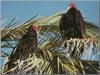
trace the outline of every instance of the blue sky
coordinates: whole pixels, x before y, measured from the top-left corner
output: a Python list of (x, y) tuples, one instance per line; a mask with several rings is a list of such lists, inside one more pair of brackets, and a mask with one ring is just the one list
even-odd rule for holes
[[(2, 1), (1, 6), (1, 10), (2, 20), (10, 20), (14, 18), (15, 17), (17, 17), (17, 21), (20, 22), (26, 21), (27, 20), (36, 15), (43, 16), (48, 16), (54, 14), (58, 12), (64, 11), (65, 10), (66, 12), (67, 7), (70, 2), (71, 1), (44, 1), (40, 0), (42, 1)], [(96, 24), (99, 24), (99, 2), (97, 1), (74, 1), (74, 2), (79, 10), (80, 10), (87, 21), (92, 22)], [(71, 2), (73, 2), (72, 0)]]

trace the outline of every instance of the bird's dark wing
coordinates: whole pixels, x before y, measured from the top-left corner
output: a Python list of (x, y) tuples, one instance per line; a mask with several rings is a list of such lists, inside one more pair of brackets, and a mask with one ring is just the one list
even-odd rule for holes
[(78, 10), (77, 9), (77, 13), (78, 13), (76, 17), (79, 19), (75, 19), (79, 21), (79, 25), (81, 26), (77, 26), (81, 28), (77, 28), (79, 29), (81, 29), (79, 30), (83, 33), (81, 34), (85, 34), (86, 30), (85, 25), (86, 27), (86, 24), (83, 17), (82, 16), (81, 12)]
[(73, 30), (73, 26), (74, 22), (73, 19), (73, 15), (67, 14), (69, 13), (64, 13), (61, 18), (60, 21), (60, 32), (63, 38), (64, 36), (64, 39), (66, 35), (70, 35), (68, 34)]
[[(14, 67), (18, 66), (18, 64), (19, 63), (18, 60), (22, 61), (23, 60), (27, 59), (29, 57), (30, 54), (32, 55), (32, 53), (34, 52), (35, 49), (37, 48), (37, 34), (36, 31), (32, 31), (32, 30), (30, 30), (23, 35), (22, 38), (19, 40), (18, 44), (15, 47), (10, 55), (10, 57), (8, 58), (8, 62), (5, 64), (5, 67), (4, 67), (4, 72), (8, 71), (8, 70), (11, 70), (12, 68), (14, 68), (13, 72), (15, 73), (14, 71), (17, 71), (15, 69), (17, 69), (17, 68)], [(11, 72), (12, 73), (12, 71), (10, 71), (6, 73), (10, 73)], [(18, 69), (19, 70), (19, 69)]]
[(60, 21), (60, 30), (63, 30), (64, 27), (63, 26), (65, 22), (65, 18), (66, 19), (64, 14), (62, 14)]
[(37, 33), (35, 32), (27, 32), (26, 34), (22, 36), (22, 37), (19, 41), (15, 48), (13, 50), (10, 56), (10, 58), (15, 58), (16, 59), (23, 55), (23, 53), (27, 53), (27, 52), (32, 50), (32, 47), (34, 49), (37, 45)]

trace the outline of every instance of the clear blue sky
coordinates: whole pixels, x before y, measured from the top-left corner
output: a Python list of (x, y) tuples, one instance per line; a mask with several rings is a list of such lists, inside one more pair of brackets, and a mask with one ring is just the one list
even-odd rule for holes
[[(1, 7), (2, 19), (5, 20), (5, 19), (10, 20), (14, 18), (15, 17), (17, 17), (17, 21), (20, 22), (22, 22), (29, 19), (35, 15), (44, 16), (48, 16), (53, 14), (57, 12), (60, 12), (66, 10), (68, 5), (70, 2), (71, 1), (44, 1), (40, 0), (42, 1), (2, 1)], [(85, 19), (96, 24), (99, 24), (99, 2), (97, 1), (74, 1), (77, 7), (82, 13), (84, 17), (88, 17), (86, 18)]]

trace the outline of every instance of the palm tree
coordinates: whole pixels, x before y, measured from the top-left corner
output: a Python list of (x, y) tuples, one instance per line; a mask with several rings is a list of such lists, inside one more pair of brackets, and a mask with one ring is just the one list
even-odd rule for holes
[[(43, 40), (42, 36), (46, 34), (44, 33), (50, 32), (54, 34), (55, 36), (48, 40), (43, 42), (42, 44), (39, 43), (38, 47), (39, 47), (38, 51), (33, 53), (33, 55), (28, 57), (28, 59), (21, 61), (17, 60), (18, 65), (15, 67), (6, 71), (5, 74), (10, 71), (12, 71), (16, 70), (18, 74), (53, 74), (75, 74), (96, 73), (96, 75), (99, 71), (99, 62), (95, 61), (91, 61), (87, 60), (77, 59), (80, 58), (82, 56), (81, 51), (82, 47), (83, 48), (83, 52), (84, 54), (85, 50), (88, 50), (87, 47), (91, 48), (94, 47), (98, 48), (98, 40), (99, 36), (98, 31), (99, 31), (98, 27), (94, 26), (92, 23), (86, 22), (87, 23), (86, 30), (86, 38), (82, 39), (70, 39), (69, 41), (67, 40), (62, 41), (61, 36), (59, 34), (59, 21), (60, 17), (61, 17), (59, 13), (48, 17), (38, 18), (40, 19), (35, 19), (36, 16), (32, 18), (24, 23), (20, 25), (16, 25), (16, 27), (13, 27), (15, 19), (12, 20), (6, 27), (1, 30), (1, 44), (2, 42), (1, 48), (11, 48), (15, 47), (12, 45), (17, 42), (27, 30), (30, 25), (38, 25), (42, 27), (41, 32), (40, 30), (39, 35), (42, 35), (40, 41)], [(75, 57), (71, 58), (72, 57), (68, 56), (68, 52), (70, 55), (72, 51), (76, 50), (75, 55)], [(2, 50), (2, 56), (4, 57), (8, 57), (8, 54), (6, 53)], [(67, 45), (66, 49), (63, 48), (63, 44), (66, 43)], [(50, 37), (50, 34), (49, 36), (45, 36), (46, 38)], [(12, 41), (15, 41), (13, 44)]]

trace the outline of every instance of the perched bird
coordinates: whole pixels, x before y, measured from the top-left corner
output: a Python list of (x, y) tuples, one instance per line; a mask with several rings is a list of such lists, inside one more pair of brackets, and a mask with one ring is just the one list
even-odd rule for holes
[(83, 38), (85, 35), (85, 22), (80, 11), (76, 8), (74, 3), (71, 3), (70, 5), (69, 3), (68, 10), (66, 13), (62, 14), (60, 21), (60, 32), (63, 39), (63, 40), (67, 39), (68, 40), (71, 38)]
[[(68, 9), (66, 13), (62, 14), (60, 21), (60, 32), (63, 40), (70, 40), (72, 37), (72, 39), (76, 39), (79, 38), (80, 39), (85, 37), (85, 30), (86, 32), (85, 27), (85, 22), (80, 11), (77, 9), (74, 3), (70, 3), (72, 4), (69, 4)], [(74, 51), (71, 51), (70, 49), (66, 49), (70, 51), (67, 51), (70, 53), (70, 57), (79, 58), (79, 54), (75, 53), (77, 52), (76, 47), (72, 50)], [(79, 51), (80, 51), (80, 54), (82, 54), (84, 50), (82, 46)], [(67, 43), (68, 42), (64, 41), (64, 47), (67, 47)], [(70, 44), (72, 44), (71, 41)], [(70, 48), (69, 46), (68, 48)]]
[(24, 60), (28, 58), (30, 54), (31, 56), (32, 54), (35, 50), (37, 50), (38, 43), (37, 38), (37, 31), (39, 30), (39, 26), (33, 26), (35, 25), (29, 27), (27, 32), (25, 32), (27, 33), (23, 35), (21, 39), (20, 39), (18, 43), (15, 47), (10, 55), (9, 59), (8, 57), (8, 62), (5, 64), (4, 69), (4, 73), (8, 74), (11, 73), (17, 73), (15, 72), (13, 71), (15, 70), (11, 71), (8, 70), (10, 70), (15, 67), (17, 67), (15, 66), (19, 64), (15, 62), (19, 61), (17, 60)]

